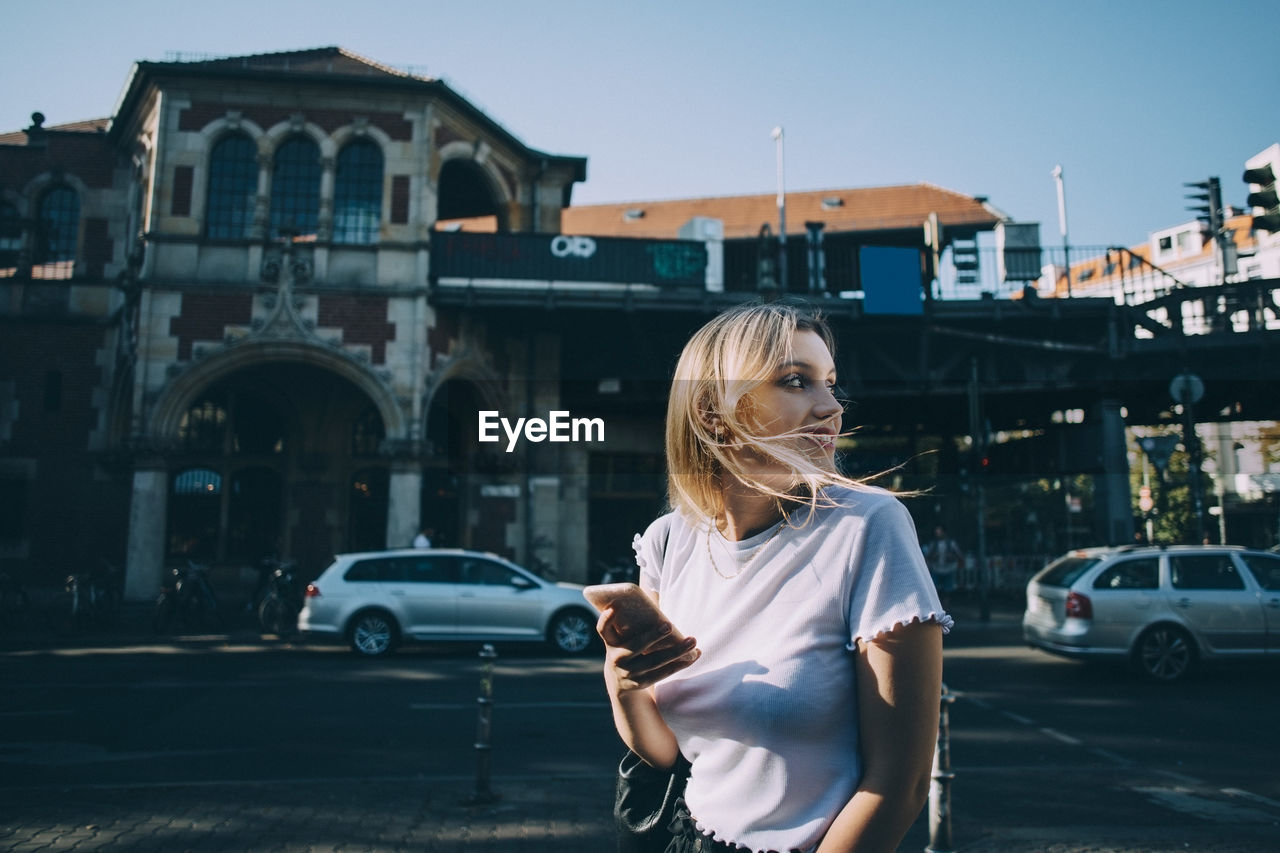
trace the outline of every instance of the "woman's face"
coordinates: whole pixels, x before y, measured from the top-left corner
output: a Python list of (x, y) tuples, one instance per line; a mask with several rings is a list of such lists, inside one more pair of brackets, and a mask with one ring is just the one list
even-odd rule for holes
[(822, 338), (814, 331), (798, 331), (793, 334), (790, 352), (782, 363), (776, 365), (770, 378), (750, 393), (747, 415), (753, 425), (755, 434), (761, 437), (793, 435), (794, 447), (809, 456), (818, 465), (829, 470), (834, 470), (835, 439), (842, 427), (842, 406), (835, 396), (836, 370), (832, 356)]

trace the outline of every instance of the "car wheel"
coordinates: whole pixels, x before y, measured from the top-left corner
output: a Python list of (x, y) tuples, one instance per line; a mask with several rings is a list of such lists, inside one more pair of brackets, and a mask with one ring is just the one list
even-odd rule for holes
[(586, 652), (593, 644), (596, 638), (595, 621), (583, 610), (569, 610), (556, 615), (550, 624), (548, 635), (551, 644), (559, 651), (566, 654), (580, 654)]
[(1195, 662), (1195, 648), (1191, 638), (1183, 629), (1170, 625), (1157, 625), (1144, 632), (1136, 644), (1134, 653), (1135, 661), (1144, 674), (1156, 680), (1170, 682), (1183, 678)]
[(387, 613), (380, 611), (366, 611), (355, 616), (349, 627), (349, 636), (352, 649), (359, 654), (372, 657), (384, 655), (393, 650), (398, 640), (398, 630), (392, 617)]

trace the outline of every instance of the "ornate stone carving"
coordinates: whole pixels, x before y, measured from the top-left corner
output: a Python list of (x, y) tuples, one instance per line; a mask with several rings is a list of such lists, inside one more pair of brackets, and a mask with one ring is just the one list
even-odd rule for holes
[(275, 291), (261, 294), (260, 298), (263, 306), (269, 312), (267, 317), (254, 321), (249, 337), (260, 338), (264, 337), (309, 340), (315, 340), (314, 323), (302, 317), (301, 310), (305, 304), (302, 297), (294, 293), (294, 287), (310, 283), (313, 273), (313, 257), (310, 247), (302, 247), (286, 238), (283, 242), (271, 245), (264, 252), (260, 275), (263, 282), (277, 286)]

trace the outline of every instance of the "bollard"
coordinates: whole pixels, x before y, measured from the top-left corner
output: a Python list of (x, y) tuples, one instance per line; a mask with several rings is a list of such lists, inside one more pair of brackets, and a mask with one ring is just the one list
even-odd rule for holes
[(925, 853), (952, 853), (953, 849), (951, 818), (951, 783), (954, 778), (950, 764), (949, 721), (949, 707), (956, 698), (943, 683), (941, 691), (938, 735), (933, 764), (929, 800), (929, 824), (930, 840)]
[(494, 660), (498, 656), (492, 644), (485, 644), (478, 653), (482, 661), (480, 687), (480, 694), (477, 700), (478, 705), (477, 732), (475, 744), (477, 762), (474, 794), (466, 801), (470, 805), (480, 805), (494, 802), (499, 798), (491, 789), (490, 780), (492, 701)]

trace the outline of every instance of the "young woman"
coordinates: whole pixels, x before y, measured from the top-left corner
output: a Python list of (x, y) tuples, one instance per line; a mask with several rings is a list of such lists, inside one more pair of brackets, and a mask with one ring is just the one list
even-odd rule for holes
[[(671, 621), (642, 633), (629, 632), (605, 609), (597, 626), (606, 644), (605, 677), (619, 734), (631, 749), (655, 768), (674, 767), (681, 755), (692, 764), (670, 851), (894, 851), (926, 800), (939, 711), (942, 636), (952, 621), (940, 608), (908, 511), (891, 493), (839, 475), (833, 449), (843, 425), (830, 332), (822, 321), (796, 307), (776, 303), (739, 306), (715, 318), (688, 341), (678, 364), (668, 405), (666, 443), (671, 513), (658, 518), (635, 543), (643, 587)], [(676, 642), (673, 624), (687, 638)]]

